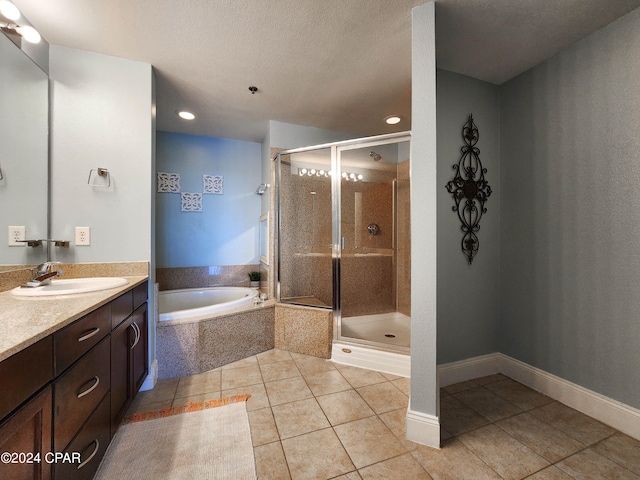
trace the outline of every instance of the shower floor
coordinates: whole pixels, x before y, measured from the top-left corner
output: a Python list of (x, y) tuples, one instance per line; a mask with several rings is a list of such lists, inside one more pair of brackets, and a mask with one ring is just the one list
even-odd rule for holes
[[(388, 313), (342, 318), (341, 335), (342, 338), (352, 338), (399, 346), (410, 347), (410, 317), (398, 312), (390, 312)], [(393, 337), (386, 336), (393, 335)]]

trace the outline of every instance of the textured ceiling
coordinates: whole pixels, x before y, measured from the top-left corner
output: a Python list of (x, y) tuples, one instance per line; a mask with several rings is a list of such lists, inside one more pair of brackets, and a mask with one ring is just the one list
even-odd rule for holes
[[(51, 44), (126, 58), (152, 64), (157, 72), (158, 130), (262, 142), (269, 119), (365, 135), (379, 134), (410, 129), (411, 68), (411, 8), (426, 2), (423, 0), (21, 0), (13, 1)], [(437, 66), (499, 85), (640, 5), (640, 0), (437, 0), (436, 5)], [(390, 114), (400, 114), (407, 120), (394, 128), (385, 125), (381, 119)], [(192, 110), (198, 118), (190, 123), (179, 119), (174, 112), (178, 109)], [(253, 96), (247, 88), (253, 84), (260, 90)]]

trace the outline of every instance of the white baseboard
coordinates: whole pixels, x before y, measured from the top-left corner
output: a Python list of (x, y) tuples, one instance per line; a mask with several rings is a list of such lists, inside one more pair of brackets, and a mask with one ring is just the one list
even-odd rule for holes
[(150, 366), (150, 371), (143, 383), (140, 389), (140, 391), (152, 390), (157, 382), (158, 370), (157, 359), (152, 362)]
[(490, 354), (441, 365), (438, 366), (438, 374), (440, 387), (444, 387), (476, 378), (499, 373), (502, 359), (501, 354), (495, 353)]
[(334, 341), (332, 347), (332, 351), (331, 360), (336, 363), (368, 369), (400, 376), (405, 377), (410, 377), (410, 356), (406, 355), (347, 344)]
[(438, 417), (419, 412), (408, 410), (406, 417), (406, 438), (414, 442), (424, 445), (436, 448), (440, 448), (440, 425)]
[(520, 361), (500, 353), (491, 354), (438, 366), (438, 372), (441, 386), (445, 386), (479, 377), (497, 373), (502, 373), (515, 380), (614, 428), (636, 439), (640, 439), (640, 410), (634, 408)]

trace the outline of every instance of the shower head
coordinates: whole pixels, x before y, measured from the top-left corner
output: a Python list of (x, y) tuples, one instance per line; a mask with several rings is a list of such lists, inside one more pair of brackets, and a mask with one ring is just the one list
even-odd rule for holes
[(382, 157), (377, 153), (373, 151), (371, 151), (369, 155), (373, 158), (374, 161), (380, 161)]

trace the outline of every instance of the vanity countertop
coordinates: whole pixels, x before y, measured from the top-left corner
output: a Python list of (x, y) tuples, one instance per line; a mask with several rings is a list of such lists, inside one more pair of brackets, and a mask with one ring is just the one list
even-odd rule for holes
[(148, 276), (123, 276), (130, 283), (120, 287), (88, 293), (42, 297), (18, 297), (13, 295), (8, 291), (0, 293), (0, 362), (5, 359), (69, 324), (117, 297), (124, 292), (148, 280)]

